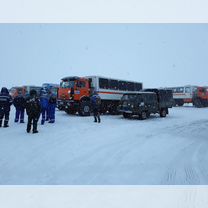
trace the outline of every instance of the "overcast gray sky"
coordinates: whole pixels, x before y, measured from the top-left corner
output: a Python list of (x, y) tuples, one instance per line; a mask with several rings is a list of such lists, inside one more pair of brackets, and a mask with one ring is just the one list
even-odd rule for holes
[(199, 85), (208, 85), (208, 24), (0, 24), (0, 87), (4, 86), (8, 87), (27, 84), (40, 85), (45, 82), (59, 83), (62, 77), (75, 75), (79, 76), (92, 75), (97, 75), (143, 82), (144, 87), (157, 87), (174, 86), (190, 84)]

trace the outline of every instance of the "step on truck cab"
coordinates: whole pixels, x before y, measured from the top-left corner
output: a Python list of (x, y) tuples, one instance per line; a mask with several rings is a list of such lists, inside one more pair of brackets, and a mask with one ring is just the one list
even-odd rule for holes
[(173, 97), (172, 91), (170, 90), (158, 89), (146, 89), (136, 93), (124, 94), (121, 100), (119, 107), (119, 111), (123, 114), (124, 118), (129, 118), (135, 115), (140, 117), (139, 118), (143, 120), (149, 117), (151, 115), (149, 114), (154, 114), (159, 113), (161, 118), (162, 117), (166, 117), (167, 114), (169, 114), (168, 108), (172, 108), (174, 102)]
[(102, 114), (108, 112), (112, 114), (116, 114), (118, 112), (117, 109), (121, 98), (124, 93), (129, 92), (137, 92), (142, 89), (142, 83), (115, 79), (97, 76), (92, 76), (80, 77), (74, 76), (72, 77), (66, 77), (61, 79), (60, 87), (58, 91), (58, 108), (62, 110), (69, 114), (74, 114), (77, 112), (82, 116), (89, 116), (91, 112), (91, 107), (90, 98), (94, 91), (100, 96), (101, 100), (101, 108), (100, 110)]

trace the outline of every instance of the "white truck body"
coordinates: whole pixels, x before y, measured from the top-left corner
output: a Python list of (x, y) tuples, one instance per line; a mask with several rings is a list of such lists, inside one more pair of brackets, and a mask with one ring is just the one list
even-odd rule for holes
[[(116, 79), (103, 77), (99, 76), (86, 76), (88, 77), (84, 77), (91, 80), (91, 88), (93, 88), (99, 95), (102, 101), (103, 100), (107, 100), (120, 101), (121, 97), (126, 93), (134, 93), (139, 92), (142, 88), (143, 87), (141, 82), (136, 82), (125, 80)], [(114, 87), (108, 83), (112, 83), (113, 82), (115, 86)], [(105, 81), (106, 83), (106, 85), (100, 82)], [(121, 85), (123, 83), (124, 85), (123, 86), (122, 88)], [(123, 87), (125, 88), (127, 89), (120, 89), (123, 88)], [(131, 84), (131, 87), (127, 87), (130, 86)]]

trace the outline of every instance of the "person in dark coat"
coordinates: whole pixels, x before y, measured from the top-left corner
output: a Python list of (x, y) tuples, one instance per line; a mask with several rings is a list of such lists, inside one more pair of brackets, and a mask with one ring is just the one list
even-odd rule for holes
[(48, 112), (49, 98), (48, 93), (46, 89), (42, 89), (40, 93), (40, 97), (41, 111), (42, 116), (41, 125), (44, 125), (45, 121), (48, 120)]
[(40, 116), (41, 110), (40, 100), (38, 99), (36, 90), (31, 90), (30, 93), (29, 97), (26, 100), (26, 110), (28, 117), (27, 130), (28, 134), (31, 130), (31, 127), (33, 123), (33, 133), (38, 133), (37, 126), (38, 121)]
[(26, 101), (21, 91), (18, 91), (18, 95), (14, 98), (13, 103), (16, 109), (15, 120), (15, 122), (18, 122), (20, 119), (20, 123), (24, 123), (24, 119), (25, 107)]
[(94, 122), (98, 122), (99, 123), (101, 122), (100, 115), (101, 99), (99, 95), (95, 92), (94, 92), (91, 98), (91, 104), (93, 112), (94, 118)]
[(9, 127), (8, 124), (9, 121), (10, 107), (12, 104), (12, 98), (9, 94), (9, 92), (7, 88), (3, 87), (1, 90), (0, 97), (0, 127), (2, 127), (3, 121), (4, 119), (4, 128)]
[(57, 99), (56, 98), (56, 94), (55, 96), (52, 92), (50, 95), (48, 108), (49, 118), (49, 123), (55, 123), (55, 111)]

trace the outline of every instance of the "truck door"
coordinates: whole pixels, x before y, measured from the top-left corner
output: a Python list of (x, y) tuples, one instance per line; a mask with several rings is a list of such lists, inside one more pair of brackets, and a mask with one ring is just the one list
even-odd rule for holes
[(89, 97), (90, 94), (89, 89), (89, 84), (87, 80), (80, 80), (76, 82), (76, 88), (74, 92), (75, 100), (79, 100), (83, 97), (85, 97), (83, 96)]

